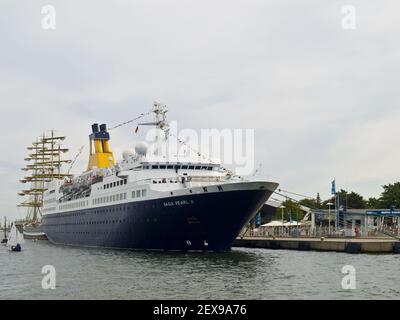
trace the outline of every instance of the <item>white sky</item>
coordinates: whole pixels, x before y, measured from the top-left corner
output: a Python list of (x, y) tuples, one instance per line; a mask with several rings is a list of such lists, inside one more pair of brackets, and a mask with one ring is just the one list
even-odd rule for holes
[[(2, 123), (0, 171), (0, 216), (23, 217), (24, 211), (15, 207), (21, 198), (15, 194), (24, 186), (18, 183), (29, 143), (44, 131), (54, 128), (66, 135), (71, 159), (83, 144), (86, 144), (92, 122), (106, 122), (111, 126), (132, 118), (150, 108), (154, 99), (168, 104), (170, 120), (177, 120), (181, 128), (254, 128), (256, 137), (256, 165), (263, 164), (260, 177), (280, 182), (281, 188), (312, 196), (319, 192), (324, 199), (329, 196), (331, 180), (336, 177), (338, 187), (356, 191), (366, 196), (379, 196), (382, 184), (399, 181), (400, 165), (400, 101), (399, 82), (400, 69), (399, 19), (400, 5), (399, 1), (329, 1), (205, 0), (77, 1), (2, 0), (0, 4), (0, 88)], [(119, 159), (121, 151), (135, 145), (131, 126), (112, 132), (112, 146)], [(56, 10), (57, 30), (45, 30), (41, 28), (42, 5), (52, 4)], [(342, 29), (342, 6), (351, 4), (356, 8), (356, 30)], [(84, 170), (86, 163), (87, 145), (74, 170)]]

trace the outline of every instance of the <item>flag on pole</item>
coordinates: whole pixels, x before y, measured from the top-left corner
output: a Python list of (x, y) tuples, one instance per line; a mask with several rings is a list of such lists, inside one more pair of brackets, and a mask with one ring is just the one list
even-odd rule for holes
[(332, 182), (331, 193), (332, 195), (336, 194), (336, 182), (334, 179)]
[(262, 213), (258, 212), (255, 218), (255, 223), (256, 227), (259, 227), (261, 224), (261, 214)]

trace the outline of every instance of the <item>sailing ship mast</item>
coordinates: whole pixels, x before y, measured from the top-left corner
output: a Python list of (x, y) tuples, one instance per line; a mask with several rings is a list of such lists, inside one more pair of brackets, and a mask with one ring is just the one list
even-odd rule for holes
[(20, 180), (21, 183), (30, 183), (30, 188), (17, 193), (21, 196), (28, 196), (29, 199), (19, 204), (18, 207), (27, 207), (28, 211), (27, 222), (38, 223), (41, 217), (41, 209), (43, 205), (43, 195), (47, 188), (49, 182), (55, 179), (62, 179), (73, 175), (61, 173), (62, 164), (71, 163), (71, 160), (63, 160), (61, 156), (69, 150), (61, 147), (61, 142), (67, 137), (63, 136), (56, 136), (53, 129), (50, 136), (46, 136), (45, 134), (34, 142), (27, 149), (32, 152), (28, 157), (23, 159), (29, 163), (21, 170), (31, 172), (29, 175)]

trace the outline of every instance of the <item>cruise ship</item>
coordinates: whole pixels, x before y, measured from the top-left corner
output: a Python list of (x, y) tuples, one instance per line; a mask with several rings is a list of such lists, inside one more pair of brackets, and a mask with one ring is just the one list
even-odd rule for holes
[[(278, 183), (263, 181), (251, 181), (236, 176), (219, 162), (186, 156), (167, 157), (157, 148), (150, 153), (150, 147), (144, 142), (137, 143), (133, 151), (123, 151), (122, 160), (117, 163), (110, 148), (110, 134), (105, 124), (93, 124), (90, 136), (90, 152), (87, 170), (81, 174), (60, 180), (52, 180), (44, 194), (42, 227), (49, 240), (55, 244), (97, 247), (174, 251), (229, 251), (233, 241), (244, 226), (256, 213), (278, 187)], [(164, 133), (164, 139), (168, 139), (168, 126), (165, 106), (155, 102), (152, 111), (155, 116), (155, 121), (146, 125), (152, 124)]]

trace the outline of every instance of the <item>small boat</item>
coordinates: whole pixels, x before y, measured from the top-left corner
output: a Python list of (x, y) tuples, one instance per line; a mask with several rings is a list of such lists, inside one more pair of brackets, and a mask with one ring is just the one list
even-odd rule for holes
[(8, 241), (6, 232), (7, 230), (6, 225), (7, 227), (7, 221), (5, 216), (4, 219), (4, 237), (1, 241), (1, 244), (7, 244), (7, 240)]
[(8, 236), (7, 245), (11, 251), (16, 252), (20, 252), (21, 250), (21, 244), (25, 243), (24, 242), (24, 238), (22, 233), (20, 232), (19, 231), (15, 224), (13, 224)]

